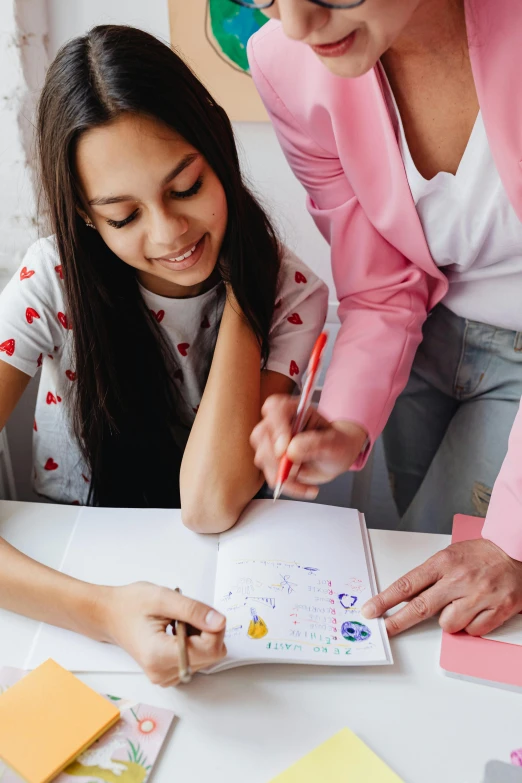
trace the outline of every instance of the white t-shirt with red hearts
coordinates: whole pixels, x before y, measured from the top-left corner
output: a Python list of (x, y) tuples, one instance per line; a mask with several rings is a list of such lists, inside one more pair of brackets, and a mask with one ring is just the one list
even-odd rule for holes
[[(57, 502), (86, 504), (88, 498), (90, 474), (72, 430), (68, 407), (68, 394), (76, 380), (77, 369), (73, 357), (72, 325), (66, 311), (60, 261), (53, 236), (38, 241), (29, 249), (19, 270), (0, 294), (0, 359), (33, 377), (41, 366), (41, 372), (33, 429), (33, 485), (36, 492)], [(179, 363), (176, 377), (184, 407), (185, 418), (191, 424), (195, 418), (209, 372), (225, 301), (224, 285), (220, 284), (211, 290), (192, 298), (175, 299), (159, 296), (141, 287), (142, 296), (171, 343)], [(281, 267), (277, 300), (270, 335), (270, 354), (266, 369), (288, 376), (298, 384), (305, 369), (314, 343), (324, 324), (328, 301), (327, 286), (291, 252), (285, 251)], [(186, 441), (190, 427), (180, 432), (180, 441)]]

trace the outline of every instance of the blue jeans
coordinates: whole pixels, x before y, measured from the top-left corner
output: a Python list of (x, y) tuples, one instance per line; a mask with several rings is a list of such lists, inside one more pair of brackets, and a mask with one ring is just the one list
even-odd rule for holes
[(481, 516), (486, 514), (492, 489), (506, 453), (509, 435), (522, 394), (522, 333), (498, 328), (458, 317), (442, 305), (438, 305), (425, 323), (422, 342), (417, 352), (407, 386), (398, 399), (383, 435), (386, 458), (392, 491), (401, 521), (399, 529), (423, 532), (451, 533), (453, 515), (459, 513)]

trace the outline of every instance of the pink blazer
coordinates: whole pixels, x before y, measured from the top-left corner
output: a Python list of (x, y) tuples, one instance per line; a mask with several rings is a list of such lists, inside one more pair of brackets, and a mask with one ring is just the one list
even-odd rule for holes
[[(308, 208), (322, 234), (330, 244), (333, 274), (340, 306), (339, 315), (342, 323), (322, 397), (322, 411), (331, 419), (350, 419), (363, 425), (373, 442), (382, 431), (398, 395), (406, 384), (427, 314), (446, 294), (448, 281), (432, 260), (412, 198), (377, 68), (357, 79), (344, 79), (330, 74), (307, 45), (286, 38), (278, 21), (266, 24), (249, 42), (249, 60), (255, 83), (266, 106), (287, 159), (306, 190)], [(518, 216), (522, 220), (522, 100), (517, 89), (522, 71), (522, 0), (469, 0), (467, 19), (473, 73), (489, 142), (502, 182)], [(483, 535), (502, 547), (511, 556), (522, 561), (522, 411), (518, 414), (511, 435), (508, 453), (493, 492)]]

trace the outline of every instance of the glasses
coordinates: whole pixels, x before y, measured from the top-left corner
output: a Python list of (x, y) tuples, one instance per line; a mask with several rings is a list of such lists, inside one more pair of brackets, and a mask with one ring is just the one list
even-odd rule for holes
[[(319, 6), (332, 9), (346, 9), (355, 8), (363, 4), (366, 0), (352, 0), (352, 2), (347, 2), (344, 0), (308, 0), (311, 2)], [(252, 9), (266, 9), (270, 7), (274, 4), (275, 0), (232, 0), (235, 4)]]

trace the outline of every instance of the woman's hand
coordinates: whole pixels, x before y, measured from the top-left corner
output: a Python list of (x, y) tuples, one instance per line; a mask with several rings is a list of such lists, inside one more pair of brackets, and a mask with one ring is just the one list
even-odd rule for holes
[(350, 468), (359, 455), (367, 437), (366, 431), (351, 421), (329, 422), (314, 409), (310, 409), (305, 431), (291, 438), (291, 428), (299, 400), (294, 397), (278, 394), (268, 398), (262, 408), (262, 419), (252, 432), (250, 442), (255, 451), (255, 465), (262, 470), (269, 485), (274, 488), (280, 459), (286, 451), (294, 466), (289, 479), (284, 486), (284, 494), (297, 498), (314, 498), (318, 492), (318, 485), (330, 481)]
[(103, 615), (106, 640), (118, 645), (127, 651), (139, 664), (152, 683), (165, 687), (176, 686), (179, 682), (177, 638), (166, 633), (166, 628), (174, 619), (185, 621), (201, 631), (201, 635), (187, 637), (187, 647), (189, 662), (193, 671), (208, 667), (223, 658), (227, 652), (224, 643), (225, 617), (208, 606), (169, 589), (141, 581), (127, 586), (102, 588), (103, 592), (101, 599), (104, 603)]
[(522, 562), (514, 560), (489, 540), (480, 539), (453, 544), (436, 554), (420, 566), (412, 570), (365, 604), (362, 610), (363, 616), (369, 619), (381, 616), (388, 610), (406, 601), (407, 605), (385, 620), (389, 635), (393, 636), (440, 612), (439, 623), (443, 630), (452, 633), (464, 630), (471, 635), (478, 636), (491, 632), (522, 610)]

